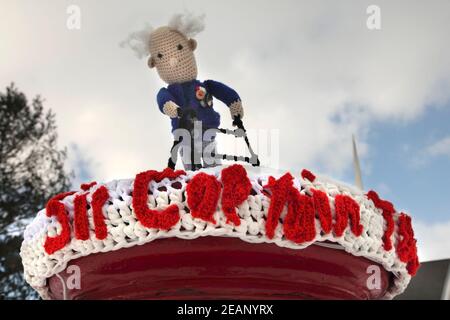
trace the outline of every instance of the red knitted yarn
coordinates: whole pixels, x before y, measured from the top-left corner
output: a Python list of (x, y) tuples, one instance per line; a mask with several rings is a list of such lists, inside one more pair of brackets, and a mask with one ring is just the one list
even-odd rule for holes
[(312, 198), (305, 195), (301, 195), (299, 191), (292, 186), (289, 191), (288, 211), (284, 221), (283, 228), (284, 234), (286, 238), (296, 243), (301, 243), (311, 241), (315, 238), (316, 234), (315, 223), (315, 216), (314, 203)]
[(105, 217), (103, 211), (103, 207), (109, 198), (109, 194), (107, 189), (105, 186), (101, 186), (96, 190), (92, 196), (92, 205), (93, 217), (95, 229), (96, 238), (103, 241), (107, 236), (107, 227), (105, 221)]
[(86, 191), (90, 190), (93, 186), (97, 184), (98, 183), (94, 181), (89, 183), (84, 183), (80, 185), (80, 189), (84, 191)]
[(50, 199), (46, 206), (46, 215), (49, 217), (55, 216), (60, 224), (62, 229), (59, 235), (53, 237), (47, 236), (44, 244), (44, 248), (47, 254), (51, 255), (55, 252), (63, 248), (66, 244), (70, 242), (70, 233), (71, 233), (68, 215), (67, 215), (64, 204), (59, 200), (63, 200), (66, 197), (75, 193), (76, 192), (66, 192), (57, 195)]
[(222, 170), (221, 175), (223, 190), (221, 203), (223, 212), (227, 218), (227, 223), (232, 222), (236, 226), (240, 226), (240, 219), (236, 212), (236, 207), (243, 203), (247, 199), (251, 192), (252, 186), (245, 169), (242, 165), (235, 164)]
[(328, 197), (326, 193), (322, 191), (314, 189), (311, 189), (313, 196), (314, 206), (318, 214), (322, 229), (325, 234), (331, 233), (332, 228), (332, 214)]
[(201, 219), (208, 222), (216, 223), (216, 222), (213, 216), (216, 210), (220, 195), (221, 185), (215, 176), (204, 173), (199, 173), (193, 177), (193, 178), (186, 187), (187, 199), (187, 203), (191, 211), (192, 217)]
[(272, 177), (270, 177), (267, 185), (262, 188), (269, 188), (271, 192), (270, 199), (271, 197), (270, 206), (268, 211), (268, 215), (265, 227), (266, 229), (266, 236), (270, 239), (274, 238), (274, 233), (276, 228), (279, 223), (280, 216), (283, 209), (288, 199), (288, 195), (291, 188), (293, 188), (293, 176), (289, 173), (287, 173), (277, 180)]
[(301, 173), (302, 178), (305, 179), (309, 180), (311, 182), (315, 182), (313, 181), (317, 178), (316, 177), (311, 171), (304, 169), (303, 169)]
[(361, 236), (364, 227), (360, 223), (360, 208), (358, 204), (355, 200), (348, 196), (339, 194), (335, 198), (335, 208), (336, 222), (334, 226), (334, 230), (335, 234), (339, 237), (343, 235), (343, 233), (347, 227), (349, 218), (350, 218), (351, 230), (355, 236)]
[(148, 208), (147, 202), (148, 200), (148, 189), (150, 181), (155, 181), (159, 182), (165, 178), (173, 179), (181, 175), (185, 174), (185, 172), (180, 170), (174, 171), (169, 168), (167, 168), (161, 172), (151, 170), (137, 174), (134, 181), (132, 205), (138, 219), (142, 225), (149, 228), (153, 228), (165, 230), (168, 230), (178, 222), (180, 218), (179, 209), (177, 205), (175, 204), (169, 206), (165, 209), (160, 211)]
[(74, 200), (74, 231), (76, 239), (83, 240), (89, 240), (89, 223), (87, 213), (87, 194), (85, 193), (76, 196)]
[(407, 263), (407, 269), (409, 274), (414, 276), (420, 266), (417, 254), (416, 238), (415, 240), (414, 236), (414, 232), (412, 228), (411, 217), (403, 213), (401, 213), (398, 219), (398, 233), (400, 237), (397, 245), (396, 250), (398, 256), (401, 261)]
[[(76, 193), (75, 191), (68, 191), (70, 192), (65, 192), (58, 194), (51, 198), (48, 202), (53, 201), (51, 200), (58, 201), (63, 200), (65, 198)], [(48, 214), (46, 215), (50, 217)]]
[(166, 168), (161, 172), (150, 170), (151, 171), (155, 172), (155, 177), (151, 180), (154, 181), (159, 182), (166, 178), (173, 180), (182, 175), (186, 175), (186, 172), (182, 170), (174, 170), (170, 168)]
[(383, 246), (386, 251), (390, 251), (393, 247), (391, 237), (394, 232), (394, 224), (395, 226), (394, 217), (395, 209), (392, 203), (388, 201), (380, 199), (377, 193), (371, 190), (367, 193), (367, 197), (372, 200), (374, 204), (378, 209), (382, 210), (382, 214), (386, 224), (386, 227), (383, 236)]

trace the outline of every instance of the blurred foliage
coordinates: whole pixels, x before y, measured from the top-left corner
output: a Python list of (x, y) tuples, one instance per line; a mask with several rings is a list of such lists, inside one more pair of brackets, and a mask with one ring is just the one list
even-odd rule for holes
[(55, 120), (55, 115), (51, 110), (45, 111), (43, 105), (43, 101), (38, 95), (30, 103), (24, 94), (12, 84), (4, 92), (0, 92), (0, 299), (33, 299), (38, 298), (37, 294), (25, 281), (23, 277), (23, 268), (19, 254), (24, 226), (30, 218), (35, 216), (38, 211), (43, 208), (50, 197), (69, 188), (71, 175), (65, 170), (66, 150), (59, 150), (57, 146), (57, 136)]

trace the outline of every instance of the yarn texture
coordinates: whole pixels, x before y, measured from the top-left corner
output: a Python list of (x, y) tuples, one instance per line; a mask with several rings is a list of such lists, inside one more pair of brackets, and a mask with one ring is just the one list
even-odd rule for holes
[[(357, 189), (321, 176), (316, 176), (313, 182), (290, 174), (267, 174), (265, 169), (237, 166), (211, 168), (193, 172), (175, 171), (168, 169), (160, 172), (152, 170), (137, 174), (135, 179), (117, 180), (104, 184), (94, 184), (88, 191), (82, 190), (54, 197), (26, 228), (20, 254), (23, 262), (25, 279), (44, 298), (48, 298), (47, 279), (64, 270), (68, 262), (87, 255), (118, 250), (148, 243), (154, 240), (175, 237), (187, 240), (206, 236), (233, 237), (249, 243), (270, 243), (297, 250), (313, 245), (323, 245), (374, 261), (392, 273), (392, 281), (384, 297), (390, 299), (404, 291), (419, 266), (416, 244), (410, 217), (403, 213), (392, 212), (395, 230), (384, 233), (388, 228), (378, 203)], [(386, 250), (384, 237), (388, 237), (394, 249)], [(83, 215), (87, 213), (89, 237), (86, 241), (86, 221)]]

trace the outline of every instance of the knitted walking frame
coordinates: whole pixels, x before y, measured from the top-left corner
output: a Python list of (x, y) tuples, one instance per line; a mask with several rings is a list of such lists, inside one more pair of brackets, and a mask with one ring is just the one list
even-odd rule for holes
[[(393, 224), (387, 224), (383, 216), (383, 207), (376, 207), (380, 199), (371, 194), (367, 195), (353, 187), (304, 171), (301, 178), (278, 174), (270, 175), (262, 169), (233, 165), (233, 171), (219, 167), (193, 172), (176, 171), (168, 175), (155, 174), (150, 182), (144, 180), (145, 189), (140, 196), (133, 191), (137, 181), (130, 179), (112, 181), (103, 185), (92, 184), (72, 194), (68, 193), (61, 197), (69, 222), (74, 224), (74, 199), (85, 194), (87, 202), (92, 203), (93, 196), (101, 187), (108, 191), (109, 197), (103, 207), (104, 220), (107, 230), (101, 241), (96, 235), (95, 218), (92, 206), (87, 210), (89, 223), (89, 240), (77, 239), (72, 227), (67, 245), (49, 255), (43, 247), (47, 240), (61, 233), (62, 228), (56, 217), (48, 217), (45, 210), (41, 210), (30, 225), (26, 228), (20, 254), (23, 260), (25, 279), (45, 299), (49, 298), (46, 280), (65, 269), (69, 261), (95, 253), (112, 251), (145, 244), (157, 239), (173, 237), (187, 240), (207, 236), (234, 237), (250, 243), (273, 243), (279, 246), (294, 249), (302, 249), (314, 244), (341, 249), (353, 255), (363, 257), (380, 264), (395, 276), (384, 297), (389, 300), (404, 291), (418, 266), (409, 262), (416, 261), (415, 240), (405, 235), (413, 236), (410, 223), (396, 225), (401, 220), (408, 220), (409, 216), (392, 211)], [(283, 207), (277, 223), (270, 227), (268, 217), (276, 204), (270, 207), (278, 187), (290, 179), (296, 191), (290, 197), (309, 197), (317, 193), (314, 202), (302, 202), (316, 207), (317, 214), (304, 216), (312, 221), (314, 229), (297, 242), (292, 217), (288, 206)], [(146, 227), (136, 213), (137, 200), (132, 197), (146, 197), (147, 210), (165, 210), (178, 207), (179, 217), (170, 221), (167, 229)], [(358, 219), (339, 228), (341, 218), (337, 216), (338, 206), (355, 204), (359, 206)], [(385, 238), (387, 229), (391, 248), (387, 251)], [(227, 183), (229, 189), (220, 190), (222, 183)], [(207, 201), (199, 201), (198, 196), (212, 199)]]

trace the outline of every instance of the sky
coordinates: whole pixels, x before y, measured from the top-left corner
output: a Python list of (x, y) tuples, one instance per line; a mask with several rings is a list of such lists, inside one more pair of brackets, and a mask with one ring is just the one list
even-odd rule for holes
[[(448, 41), (450, 26), (450, 1), (320, 1), (213, 1), (209, 0), (175, 1), (58, 0), (0, 0), (0, 90), (12, 82), (30, 97), (39, 94), (45, 98), (45, 105), (56, 113), (60, 146), (69, 148), (68, 166), (76, 173), (75, 184), (92, 180), (103, 181), (132, 177), (142, 170), (161, 169), (165, 166), (172, 141), (169, 120), (158, 111), (155, 94), (165, 85), (143, 60), (137, 59), (130, 50), (120, 48), (119, 44), (127, 35), (148, 23), (156, 27), (166, 24), (173, 15), (188, 10), (196, 14), (205, 14), (206, 29), (196, 37), (198, 44), (196, 55), (201, 80), (211, 79), (223, 82), (237, 90), (243, 101), (246, 124), (261, 155), (263, 165), (299, 173), (302, 167), (347, 182), (353, 183), (351, 136), (355, 134), (361, 159), (364, 187), (378, 191), (380, 196), (393, 202), (397, 209), (413, 216), (421, 261), (450, 257), (450, 129), (450, 45)], [(366, 27), (368, 5), (376, 5), (380, 8), (381, 28), (375, 31)], [(72, 5), (80, 7), (81, 29), (67, 29), (67, 8)], [(232, 123), (226, 107), (216, 103), (215, 108), (222, 114), (222, 124), (225, 128)], [(242, 149), (223, 138), (219, 147), (223, 151)], [(272, 139), (271, 154), (264, 153), (265, 140)]]

